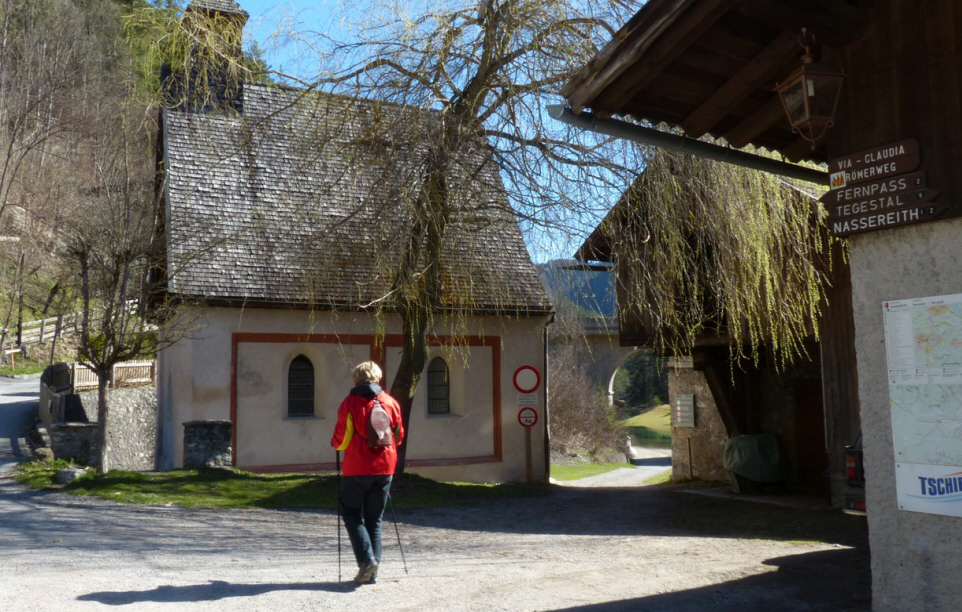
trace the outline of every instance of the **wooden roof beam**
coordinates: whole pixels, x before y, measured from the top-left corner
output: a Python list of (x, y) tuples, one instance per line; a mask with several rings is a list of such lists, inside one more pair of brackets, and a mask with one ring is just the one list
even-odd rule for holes
[(663, 31), (672, 25), (696, 0), (660, 0), (650, 2), (641, 9), (638, 14), (619, 30), (610, 42), (600, 51), (562, 87), (560, 92), (574, 112), (579, 112), (591, 104), (602, 91), (631, 67), (638, 58), (642, 56)]
[(766, 131), (778, 121), (784, 121), (788, 126), (788, 120), (785, 114), (784, 108), (779, 97), (773, 92), (771, 97), (750, 115), (744, 118), (740, 123), (723, 135), (724, 139), (733, 147), (740, 148), (745, 146), (758, 136)]
[(757, 89), (766, 85), (775, 85), (767, 82), (772, 71), (793, 57), (801, 53), (797, 35), (793, 33), (781, 33), (690, 115), (680, 124), (686, 134), (696, 139), (708, 132), (747, 96)]
[(858, 8), (842, 0), (738, 0), (738, 7), (744, 15), (786, 31), (800, 34), (803, 27), (816, 38), (816, 43), (838, 48), (857, 39), (861, 31), (862, 23)]
[(610, 94), (606, 91), (599, 96), (604, 98), (597, 106), (603, 105), (606, 112), (619, 113), (622, 107), (656, 78), (673, 61), (681, 55), (727, 12), (736, 5), (737, 0), (701, 0), (690, 8), (653, 42), (644, 54), (636, 60), (630, 71), (626, 71), (623, 78), (614, 83)]

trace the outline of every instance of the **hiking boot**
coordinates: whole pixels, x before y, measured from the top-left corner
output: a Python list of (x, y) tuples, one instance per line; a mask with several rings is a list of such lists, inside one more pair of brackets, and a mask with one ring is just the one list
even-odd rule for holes
[(378, 568), (378, 564), (376, 560), (372, 559), (368, 561), (368, 562), (361, 566), (357, 575), (354, 580), (355, 584), (359, 585), (370, 584), (374, 583), (376, 573)]

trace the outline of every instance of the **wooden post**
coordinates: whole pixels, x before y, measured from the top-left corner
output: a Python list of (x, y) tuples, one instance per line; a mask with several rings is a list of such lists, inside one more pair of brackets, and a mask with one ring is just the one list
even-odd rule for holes
[(533, 469), (531, 451), (532, 453), (531, 427), (524, 427), (525, 433), (525, 463), (526, 483), (531, 484), (533, 480)]

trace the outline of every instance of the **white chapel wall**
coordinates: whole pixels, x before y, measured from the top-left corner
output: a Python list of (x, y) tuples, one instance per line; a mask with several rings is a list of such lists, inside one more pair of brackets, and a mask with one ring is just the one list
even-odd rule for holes
[[(212, 308), (195, 325), (189, 336), (163, 352), (159, 373), (162, 435), (158, 446), (166, 449), (160, 468), (181, 467), (183, 460), (183, 423), (190, 420), (231, 419), (232, 334), (256, 334), (237, 344), (236, 367), (237, 466), (242, 467), (307, 466), (335, 461), (329, 444), (337, 407), (352, 386), (351, 367), (371, 357), (370, 344), (351, 342), (348, 335), (370, 336), (375, 328), (373, 317), (359, 313), (339, 313), (260, 309)], [(511, 377), (519, 365), (533, 365), (544, 375), (543, 317), (500, 320), (489, 316), (458, 331), (476, 338), (487, 338), (485, 346), (432, 346), (431, 357), (440, 356), (450, 365), (452, 414), (448, 416), (426, 415), (426, 380), (421, 383), (412, 415), (413, 428), (408, 456), (414, 470), (434, 478), (474, 481), (522, 480), (526, 474), (523, 429), (517, 420), (519, 398)], [(315, 367), (315, 417), (287, 417), (287, 372), (292, 358), (304, 353)], [(543, 384), (535, 395), (541, 420), (532, 430), (532, 478), (544, 478)], [(400, 359), (400, 348), (388, 346), (386, 375), (388, 387)], [(493, 380), (500, 383), (500, 421), (492, 422)], [(501, 461), (493, 460), (497, 433), (501, 443)], [(389, 320), (386, 333), (400, 333), (397, 321)], [(288, 338), (289, 334), (315, 334), (314, 340)], [(492, 356), (496, 351), (501, 368), (496, 375)]]

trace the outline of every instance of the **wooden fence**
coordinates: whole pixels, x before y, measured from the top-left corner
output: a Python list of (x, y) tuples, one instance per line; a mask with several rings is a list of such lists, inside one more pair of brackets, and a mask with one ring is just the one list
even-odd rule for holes
[[(6, 338), (4, 350), (8, 353), (15, 353), (23, 346), (34, 344), (42, 344), (57, 337), (61, 337), (65, 335), (79, 333), (81, 324), (81, 313), (74, 312), (66, 314), (61, 317), (56, 317), (23, 323), (20, 328), (21, 344), (17, 345), (15, 340), (17, 328), (0, 329), (0, 333)], [(135, 310), (138, 304), (138, 300), (131, 300), (126, 303), (125, 308), (131, 311)], [(91, 323), (96, 324), (99, 309), (93, 309), (91, 317)]]
[[(131, 361), (116, 364), (113, 369), (113, 387), (135, 386), (154, 383), (156, 368), (155, 361)], [(75, 393), (98, 388), (98, 380), (96, 374), (84, 365), (73, 362), (70, 367), (72, 385)]]

